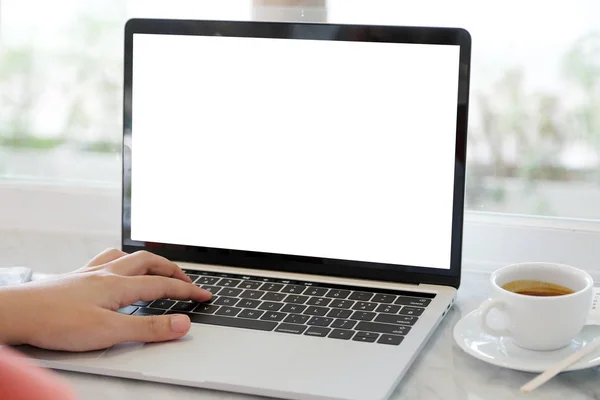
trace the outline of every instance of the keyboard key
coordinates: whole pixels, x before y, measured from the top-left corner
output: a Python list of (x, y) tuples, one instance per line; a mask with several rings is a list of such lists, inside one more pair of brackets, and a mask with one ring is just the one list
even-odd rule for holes
[(399, 296), (397, 300), (396, 299), (395, 304), (400, 305), (412, 306), (423, 307), (427, 307), (431, 301), (430, 299), (423, 298), (411, 297)]
[(307, 327), (303, 325), (299, 325), (287, 323), (282, 323), (274, 330), (277, 332), (289, 333), (294, 334), (300, 334), (304, 332), (305, 331)]
[(358, 330), (372, 332), (400, 335), (405, 335), (409, 332), (411, 328), (407, 326), (400, 326), (381, 323), (360, 321), (355, 329)]
[(357, 332), (353, 338), (352, 340), (356, 341), (367, 342), (371, 342), (369, 343), (375, 342), (375, 341), (379, 336), (379, 334), (370, 332)]
[(175, 304), (175, 301), (164, 299), (160, 299), (153, 301), (149, 306), (149, 307), (157, 309), (168, 309), (173, 305)]
[(355, 311), (350, 318), (350, 319), (366, 321), (371, 321), (376, 315), (376, 313), (371, 312)]
[(321, 317), (312, 317), (307, 323), (307, 325), (322, 326), (328, 326), (333, 322), (333, 318)]
[(218, 286), (231, 287), (236, 287), (241, 281), (236, 279), (224, 278), (217, 283)]
[(309, 298), (308, 296), (294, 295), (288, 295), (283, 301), (286, 303), (300, 304), (304, 304)]
[(150, 301), (141, 301), (141, 300), (131, 304), (134, 306), (143, 307), (147, 306), (152, 302)]
[(285, 318), (284, 322), (288, 323), (299, 324), (305, 324), (311, 317), (307, 315), (291, 314)]
[(222, 289), (219, 294), (220, 296), (224, 296), (235, 297), (239, 296), (242, 292), (242, 290), (240, 289), (238, 289), (226, 287), (227, 288)]
[(380, 339), (376, 342), (379, 343), (391, 345), (398, 345), (402, 342), (403, 338), (402, 336), (401, 336), (385, 334), (380, 337)]
[(200, 304), (192, 311), (198, 313), (211, 314), (215, 313), (219, 308), (220, 307), (212, 305), (206, 304)]
[(262, 282), (252, 281), (242, 281), (238, 286), (238, 288), (247, 289), (257, 289), (263, 284)]
[(214, 314), (217, 315), (228, 316), (233, 317), (235, 316), (242, 311), (242, 309), (235, 307), (229, 307), (223, 306)]
[(381, 304), (377, 307), (376, 311), (378, 312), (392, 314), (397, 314), (401, 307), (399, 306), (388, 304)]
[(354, 331), (342, 329), (334, 329), (329, 335), (328, 337), (337, 339), (348, 340), (353, 336), (354, 332)]
[(187, 302), (183, 302), (179, 301), (170, 309), (174, 311), (185, 312), (190, 312), (196, 308), (198, 304), (196, 303)]
[(377, 303), (358, 301), (352, 308), (352, 309), (362, 311), (372, 311), (377, 307)]
[(187, 274), (187, 275), (192, 281), (192, 283), (196, 283), (194, 282), (200, 277), (199, 275), (191, 274)]
[(352, 314), (352, 310), (342, 309), (331, 309), (327, 315), (328, 317), (339, 318), (348, 318)]
[(347, 298), (350, 294), (351, 292), (348, 290), (336, 289), (332, 289), (324, 296), (330, 298), (343, 299)]
[(259, 309), (269, 311), (278, 311), (283, 307), (283, 303), (269, 302), (263, 302), (259, 307)]
[(243, 309), (238, 315), (238, 317), (242, 318), (257, 319), (262, 315), (264, 314), (264, 311), (249, 309)]
[(131, 305), (115, 310), (118, 312), (125, 315), (130, 315), (137, 311), (138, 307), (136, 306)]
[(310, 297), (306, 304), (316, 306), (327, 306), (330, 302), (331, 304), (332, 299), (325, 298), (321, 297)]
[(351, 294), (348, 298), (352, 300), (367, 301), (368, 301), (373, 297), (373, 293), (357, 291)]
[(398, 325), (406, 325), (410, 326), (414, 325), (418, 318), (413, 316), (399, 315), (378, 314), (374, 321), (378, 322), (387, 323)]
[(240, 299), (229, 297), (219, 297), (213, 304), (217, 305), (230, 306), (235, 306), (238, 302)]
[(419, 316), (423, 313), (424, 309), (425, 308), (403, 306), (399, 313), (399, 314), (406, 315), (410, 315)]
[(214, 295), (218, 293), (218, 292), (222, 289), (216, 286), (204, 285), (203, 284), (202, 288), (210, 292)]
[(140, 308), (136, 311), (135, 311), (133, 315), (142, 315), (140, 316), (149, 315), (163, 315), (165, 310), (161, 309), (145, 308)]
[(327, 293), (328, 289), (324, 288), (309, 286), (304, 293), (305, 295), (316, 296), (323, 296)]
[(277, 325), (277, 323), (272, 321), (264, 321), (255, 319), (239, 318), (234, 318), (218, 315), (196, 314), (191, 314), (190, 317), (192, 322), (197, 323), (232, 327), (268, 331), (272, 331)]
[(193, 282), (197, 285), (215, 285), (220, 279), (220, 278), (204, 276), (202, 276), (195, 282)]
[(281, 291), (281, 292), (291, 294), (300, 294), (304, 291), (306, 287), (302, 285), (287, 284)]
[(242, 293), (241, 293), (239, 297), (243, 298), (254, 299), (260, 299), (263, 295), (266, 292), (254, 290), (246, 290)]
[(280, 310), (283, 312), (300, 314), (308, 307), (304, 305), (290, 304), (285, 304), (283, 308)]
[(312, 306), (307, 308), (304, 312), (304, 314), (315, 316), (325, 316), (329, 310), (329, 308)]
[(283, 284), (273, 283), (264, 283), (260, 288), (260, 290), (271, 291), (278, 292), (283, 288)]
[(354, 304), (354, 301), (346, 300), (334, 300), (330, 305), (330, 307), (337, 308), (343, 308), (347, 309), (351, 308)]
[(352, 329), (357, 323), (357, 321), (348, 320), (344, 319), (336, 319), (331, 325), (331, 327), (335, 328), (348, 329)]
[(372, 302), (385, 303), (393, 303), (395, 300), (397, 296), (388, 294), (376, 294), (371, 300)]
[(327, 335), (331, 330), (332, 329), (328, 328), (312, 326), (304, 333), (306, 335), (320, 337), (326, 337)]
[(283, 320), (286, 316), (286, 314), (285, 313), (273, 312), (266, 312), (261, 318), (261, 320), (276, 321), (278, 322)]
[(241, 301), (237, 303), (237, 307), (246, 308), (255, 308), (257, 307), (262, 303), (258, 300), (246, 299), (242, 299)]
[(268, 292), (263, 296), (262, 300), (277, 301), (282, 301), (286, 296), (287, 295), (283, 293), (273, 292)]

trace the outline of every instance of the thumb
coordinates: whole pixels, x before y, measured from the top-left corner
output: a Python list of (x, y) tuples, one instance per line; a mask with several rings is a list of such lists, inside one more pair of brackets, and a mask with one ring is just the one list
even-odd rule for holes
[(181, 314), (176, 314), (156, 316), (133, 316), (118, 314), (121, 318), (120, 331), (122, 335), (122, 341), (145, 342), (156, 342), (172, 340), (182, 337), (189, 331), (191, 324), (189, 317)]

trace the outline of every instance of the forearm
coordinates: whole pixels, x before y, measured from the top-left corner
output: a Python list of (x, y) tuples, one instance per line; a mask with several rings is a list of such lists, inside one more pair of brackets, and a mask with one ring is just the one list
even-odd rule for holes
[(22, 320), (24, 317), (20, 309), (19, 304), (22, 290), (18, 290), (14, 287), (0, 287), (0, 345), (4, 344), (13, 345), (23, 344), (25, 340), (23, 329), (24, 324)]

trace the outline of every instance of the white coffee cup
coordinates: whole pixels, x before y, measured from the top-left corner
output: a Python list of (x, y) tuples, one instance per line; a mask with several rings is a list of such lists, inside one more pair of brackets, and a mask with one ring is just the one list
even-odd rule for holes
[[(593, 278), (582, 270), (564, 264), (534, 262), (510, 265), (495, 271), (491, 277), (492, 292), (490, 298), (480, 306), (482, 329), (492, 336), (510, 336), (519, 347), (532, 350), (554, 350), (568, 345), (584, 326), (591, 307), (593, 294)], [(536, 296), (520, 294), (503, 289), (504, 284), (521, 280), (541, 281), (559, 285), (571, 289), (574, 293), (556, 296)], [(504, 314), (507, 325), (503, 327), (491, 327), (488, 323), (488, 314), (493, 308)]]

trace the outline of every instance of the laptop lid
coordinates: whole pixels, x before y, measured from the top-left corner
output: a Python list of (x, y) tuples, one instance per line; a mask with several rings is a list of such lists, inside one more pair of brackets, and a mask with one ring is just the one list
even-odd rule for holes
[(450, 28), (375, 26), (299, 23), (133, 19), (126, 24), (125, 37), (122, 248), (126, 251), (147, 250), (181, 261), (380, 280), (460, 286), (471, 38), (465, 30)]

